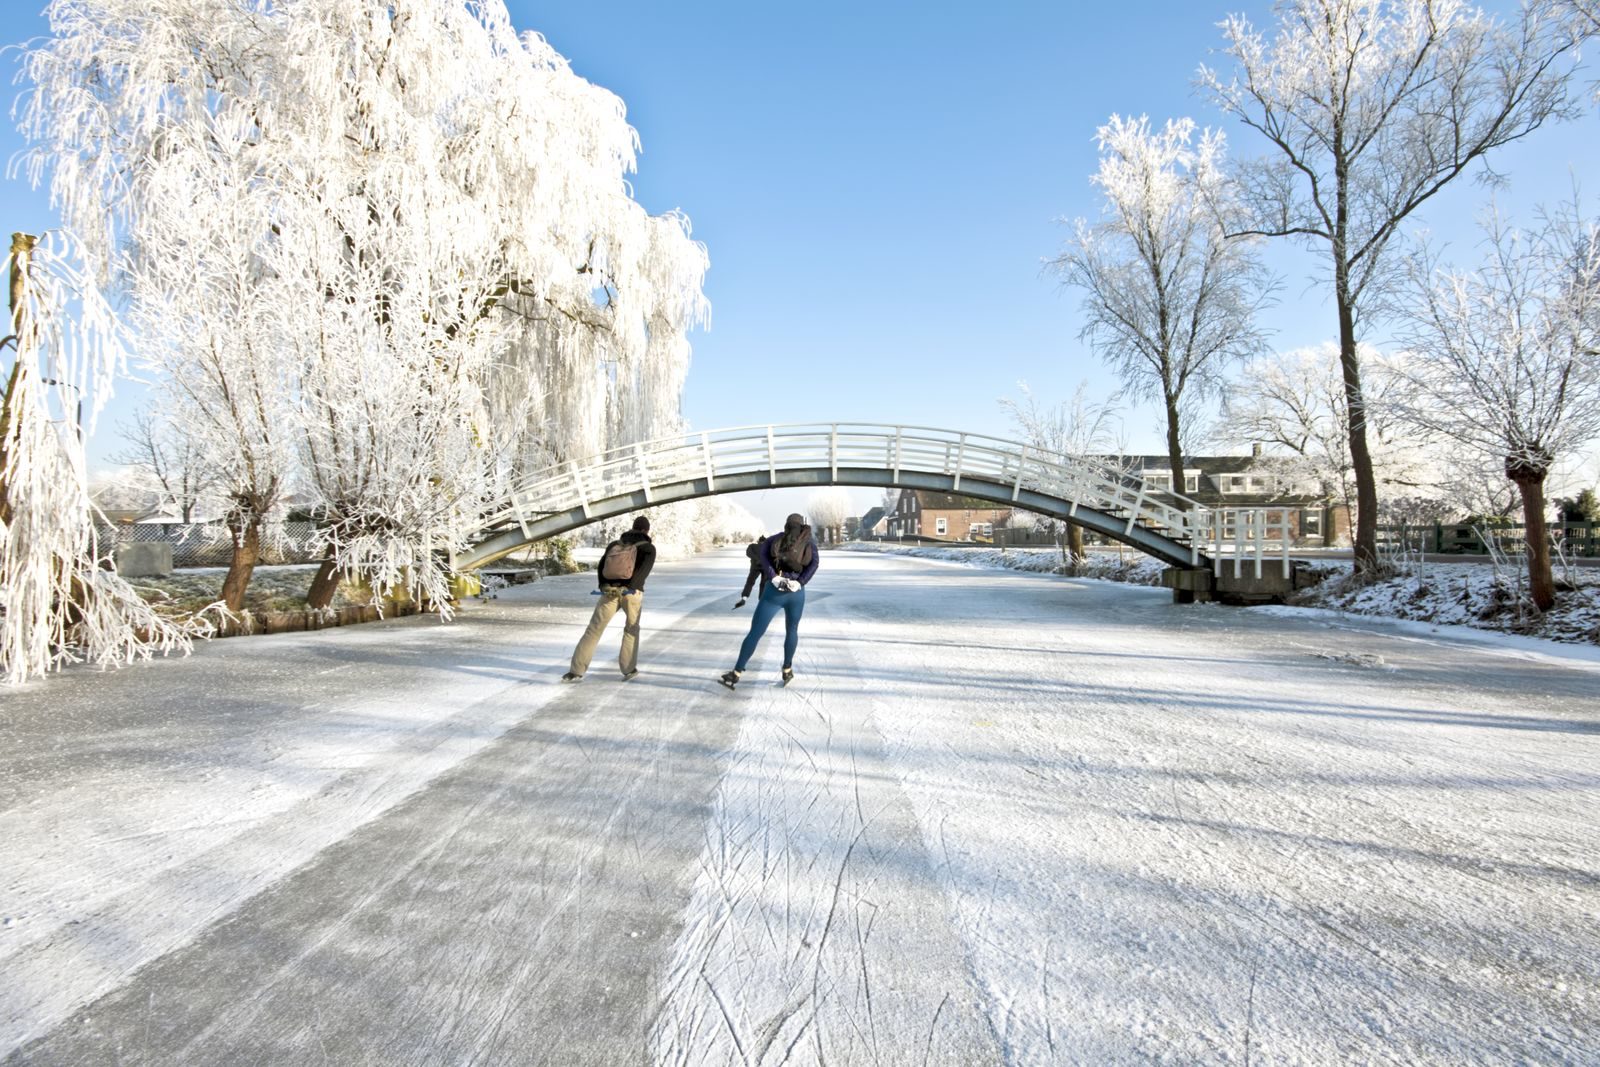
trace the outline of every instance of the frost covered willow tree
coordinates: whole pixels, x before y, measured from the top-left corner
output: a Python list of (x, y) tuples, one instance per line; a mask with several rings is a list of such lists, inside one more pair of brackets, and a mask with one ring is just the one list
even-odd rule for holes
[(1410, 260), (1407, 279), (1412, 312), (1404, 329), (1411, 357), (1403, 370), (1412, 388), (1401, 410), (1409, 420), (1502, 470), (1518, 489), (1522, 500), (1531, 597), (1542, 612), (1555, 603), (1543, 484), (1555, 463), (1600, 439), (1600, 227), (1581, 219), (1576, 205), (1568, 205), (1531, 231), (1519, 231), (1492, 214), (1485, 223), (1487, 262), (1471, 272), (1451, 268), (1425, 249)]
[(1163, 406), (1168, 455), (1175, 487), (1183, 485), (1183, 415), (1190, 401), (1215, 389), (1227, 364), (1257, 352), (1263, 340), (1255, 316), (1271, 297), (1272, 284), (1250, 241), (1225, 236), (1242, 218), (1224, 170), (1225, 140), (1219, 132), (1197, 132), (1191, 119), (1169, 121), (1161, 131), (1151, 130), (1148, 119), (1112, 117), (1097, 133), (1102, 158), (1093, 182), (1106, 198), (1099, 222), (1078, 219), (1066, 250), (1052, 263), (1067, 283), (1084, 291), (1082, 336), (1116, 369), (1131, 397), (1157, 399)]
[[(518, 36), (499, 1), (413, 0), (366, 6), (319, 0), (240, 4), (221, 0), (55, 0), (49, 10), (55, 37), (27, 57), (35, 88), (24, 115), (71, 222), (82, 228), (110, 216), (97, 247), (104, 264), (125, 277), (140, 328), (189, 424), (203, 428), (235, 509), (236, 568), (247, 581), (262, 521), (293, 479), (326, 510), (327, 560), (308, 599), (325, 604), (340, 572), (444, 602), (446, 553), (474, 531), (484, 502), (531, 468), (676, 427), (691, 327), (704, 319), (705, 253), (679, 215), (651, 218), (631, 199), (625, 179), (638, 146), (618, 98), (581, 80), (537, 35)], [(229, 606), (243, 599), (230, 571)]]
[[(14, 684), (79, 658), (106, 666), (189, 646), (188, 634), (155, 615), (132, 587), (106, 566), (97, 538), (86, 476), (82, 434), (90, 428), (126, 358), (120, 328), (91, 278), (74, 268), (75, 249), (59, 236), (43, 243), (18, 233), (3, 267), (10, 277), (10, 329), (0, 346), (9, 356), (0, 411), (0, 676)], [(77, 425), (81, 413), (90, 426)]]
[(1276, 38), (1270, 42), (1240, 15), (1223, 22), (1225, 41), (1237, 71), (1228, 79), (1203, 66), (1199, 78), (1218, 105), (1268, 141), (1268, 158), (1244, 172), (1253, 222), (1236, 230), (1242, 234), (1295, 238), (1324, 251), (1333, 293), (1357, 502), (1355, 549), (1358, 570), (1370, 574), (1376, 565), (1377, 494), (1358, 341), (1392, 281), (1391, 244), (1401, 225), (1439, 191), (1492, 151), (1574, 111), (1568, 88), (1573, 37), (1552, 0), (1526, 0), (1515, 20), (1504, 24), (1461, 0), (1279, 0)]

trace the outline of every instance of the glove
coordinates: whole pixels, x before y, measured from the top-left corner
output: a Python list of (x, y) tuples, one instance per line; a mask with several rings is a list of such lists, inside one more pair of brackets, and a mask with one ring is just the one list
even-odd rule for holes
[(630, 589), (625, 590), (624, 595), (635, 596), (642, 595), (642, 590)]
[(746, 602), (748, 598), (743, 597), (739, 598), (734, 606), (734, 610), (735, 609), (741, 608)]
[(787, 593), (792, 592), (799, 588), (798, 583), (793, 580), (786, 577), (780, 576), (774, 583), (781, 592)]

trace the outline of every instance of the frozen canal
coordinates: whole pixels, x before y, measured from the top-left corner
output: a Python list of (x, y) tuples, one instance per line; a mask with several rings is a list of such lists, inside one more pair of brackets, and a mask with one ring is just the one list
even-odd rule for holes
[(444, 627), (422, 620), (208, 645), (191, 657), (109, 674), (79, 671), (0, 696), (0, 1057), (7, 1063), (541, 1064), (1600, 1063), (1600, 667), (1370, 624), (1173, 604), (1161, 591), (830, 551), (810, 592), (794, 686), (775, 688), (781, 634), (774, 630), (737, 694), (718, 688), (749, 617), (730, 609), (745, 570), (738, 552), (659, 566), (648, 587), (640, 678), (622, 684), (614, 668), (618, 621), (581, 685), (556, 682), (592, 604), (590, 575), (526, 585)]

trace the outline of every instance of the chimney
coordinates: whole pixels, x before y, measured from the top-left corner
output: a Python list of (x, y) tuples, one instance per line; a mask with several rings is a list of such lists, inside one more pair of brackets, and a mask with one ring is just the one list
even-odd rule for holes
[(1252, 444), (1252, 459), (1261, 459), (1263, 452), (1263, 446), (1261, 442), (1257, 442)]

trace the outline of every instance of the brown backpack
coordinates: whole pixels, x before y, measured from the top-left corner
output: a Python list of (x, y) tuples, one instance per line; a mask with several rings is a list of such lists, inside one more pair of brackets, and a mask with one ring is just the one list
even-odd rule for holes
[(632, 579), (637, 563), (637, 547), (639, 542), (625, 543), (621, 541), (613, 541), (606, 548), (599, 565), (600, 578), (606, 581), (625, 582)]

